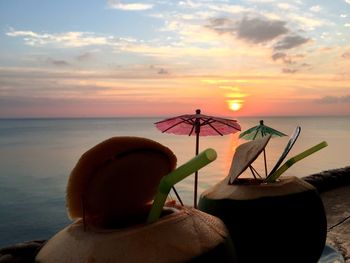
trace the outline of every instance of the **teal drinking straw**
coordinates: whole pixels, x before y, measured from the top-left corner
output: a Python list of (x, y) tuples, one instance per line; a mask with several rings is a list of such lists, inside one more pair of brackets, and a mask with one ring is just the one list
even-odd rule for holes
[(155, 222), (159, 218), (161, 213), (167, 197), (172, 187), (177, 183), (196, 171), (197, 171), (213, 161), (217, 158), (217, 154), (214, 149), (208, 148), (199, 154), (195, 157), (162, 178), (159, 184), (157, 192), (151, 209), (148, 217), (147, 222), (150, 223)]
[(271, 175), (266, 178), (265, 181), (267, 183), (271, 183), (276, 181), (279, 177), (282, 174), (289, 168), (294, 164), (299, 161), (312, 154), (318, 151), (327, 146), (328, 146), (327, 142), (324, 141), (314, 146), (295, 156), (291, 158), (287, 161), (277, 170)]

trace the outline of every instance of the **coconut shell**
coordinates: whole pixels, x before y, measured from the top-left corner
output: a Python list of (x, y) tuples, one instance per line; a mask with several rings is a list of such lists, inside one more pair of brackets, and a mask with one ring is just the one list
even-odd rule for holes
[(69, 217), (75, 219), (84, 217), (87, 223), (108, 227), (119, 227), (145, 217), (149, 209), (149, 203), (153, 200), (156, 190), (161, 178), (176, 168), (176, 157), (170, 149), (153, 140), (136, 137), (114, 137), (100, 143), (83, 154), (74, 168), (70, 175), (67, 187), (67, 206)]
[(227, 178), (201, 194), (198, 208), (203, 211), (218, 217), (223, 220), (229, 230), (236, 249), (238, 261), (243, 262), (317, 262), (322, 253), (326, 241), (327, 227), (325, 212), (321, 198), (313, 186), (296, 177), (283, 177), (279, 182), (267, 184), (252, 185), (239, 183), (240, 179), (234, 185), (226, 185), (229, 179)]
[(220, 219), (204, 213), (192, 208), (183, 207), (179, 207), (170, 214), (163, 217), (154, 223), (150, 224), (142, 224), (131, 227), (118, 230), (108, 230), (89, 227), (86, 232), (81, 221), (72, 224), (62, 230), (49, 240), (37, 255), (36, 261), (43, 263), (72, 262), (78, 263), (93, 262), (97, 263), (114, 262), (132, 263), (139, 262), (157, 263), (180, 262), (236, 262), (234, 250), (227, 229)]

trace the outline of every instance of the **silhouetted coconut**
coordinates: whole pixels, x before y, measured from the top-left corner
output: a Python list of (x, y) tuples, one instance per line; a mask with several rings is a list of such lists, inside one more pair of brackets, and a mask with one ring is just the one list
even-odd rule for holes
[(199, 203), (199, 209), (221, 218), (229, 229), (237, 254), (238, 262), (310, 262), (317, 262), (323, 250), (325, 244), (327, 223), (323, 203), (316, 189), (311, 185), (296, 177), (284, 177), (274, 183), (267, 184), (255, 179), (237, 179), (232, 185), (228, 185), (229, 177), (202, 193)]

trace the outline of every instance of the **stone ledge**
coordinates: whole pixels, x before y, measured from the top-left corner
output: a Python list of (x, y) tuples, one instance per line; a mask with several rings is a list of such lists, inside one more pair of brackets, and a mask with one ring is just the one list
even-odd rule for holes
[(327, 238), (327, 243), (335, 248), (343, 255), (345, 262), (350, 263), (350, 166), (338, 169), (330, 170), (304, 177), (303, 179), (316, 187), (320, 194), (323, 201), (326, 213), (328, 229)]
[(345, 167), (337, 169), (329, 170), (303, 177), (303, 179), (317, 188), (320, 193), (334, 189), (340, 187), (348, 185), (350, 185), (350, 166)]

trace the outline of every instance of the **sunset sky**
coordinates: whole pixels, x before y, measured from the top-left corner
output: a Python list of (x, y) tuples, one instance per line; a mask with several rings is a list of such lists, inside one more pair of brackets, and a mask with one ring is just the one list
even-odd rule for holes
[(237, 117), (243, 116), (296, 115), (350, 115), (350, 0), (315, 1), (303, 0), (288, 1), (260, 0), (233, 1), (225, 0), (144, 1), (90, 0), (61, 1), (46, 0), (1, 0), (0, 8), (0, 117), (81, 117), (168, 116), (190, 113), (200, 107), (203, 113)]

